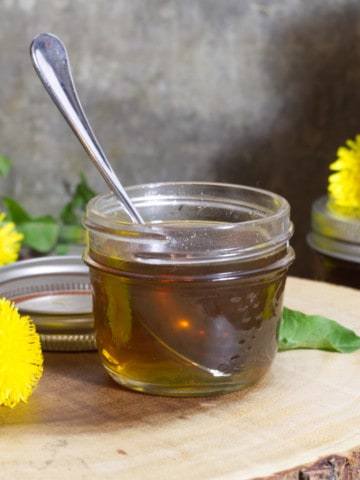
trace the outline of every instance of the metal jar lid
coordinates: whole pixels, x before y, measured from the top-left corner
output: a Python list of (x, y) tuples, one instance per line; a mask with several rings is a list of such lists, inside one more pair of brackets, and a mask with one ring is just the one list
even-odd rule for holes
[(14, 302), (20, 314), (30, 316), (33, 321), (40, 336), (42, 349), (52, 351), (75, 351), (96, 350), (92, 309), (92, 299), (88, 268), (82, 260), (81, 256), (52, 256), (20, 261), (0, 268), (0, 297), (4, 297)]

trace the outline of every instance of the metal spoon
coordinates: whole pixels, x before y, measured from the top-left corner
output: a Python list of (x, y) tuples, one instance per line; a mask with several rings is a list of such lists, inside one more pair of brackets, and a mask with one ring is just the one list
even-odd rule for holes
[(110, 188), (122, 203), (133, 223), (144, 223), (143, 219), (132, 203), (124, 188), (117, 177), (97, 140), (91, 128), (80, 102), (72, 76), (66, 48), (60, 39), (54, 35), (47, 33), (37, 36), (31, 43), (30, 52), (33, 65), (45, 88), (81, 143), (102, 176)]

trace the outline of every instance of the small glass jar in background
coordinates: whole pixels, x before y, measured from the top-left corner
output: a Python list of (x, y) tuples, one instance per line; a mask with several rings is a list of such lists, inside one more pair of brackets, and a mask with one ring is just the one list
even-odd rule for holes
[(88, 247), (83, 259), (89, 267), (93, 294), (95, 331), (98, 351), (105, 368), (118, 383), (131, 389), (159, 395), (189, 396), (218, 394), (240, 389), (254, 383), (267, 372), (277, 351), (277, 330), (282, 308), (283, 293), (288, 269), (295, 256), (288, 242), (293, 232), (288, 202), (277, 194), (257, 189), (233, 185), (189, 182), (142, 185), (126, 189), (146, 224), (132, 224), (116, 198), (111, 194), (99, 195), (89, 202), (84, 223), (88, 231)]
[(332, 283), (339, 284), (355, 288), (360, 288), (360, 220), (341, 213), (329, 207), (329, 200), (327, 196), (323, 196), (315, 201), (312, 206), (311, 217), (311, 231), (307, 237), (307, 241), (313, 252), (313, 274), (315, 279)]

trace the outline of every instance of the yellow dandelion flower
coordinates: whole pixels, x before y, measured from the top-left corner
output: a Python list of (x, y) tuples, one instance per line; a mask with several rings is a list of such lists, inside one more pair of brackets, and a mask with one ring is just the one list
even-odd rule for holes
[(334, 209), (349, 215), (356, 216), (360, 216), (360, 135), (357, 135), (355, 140), (347, 140), (346, 145), (339, 148), (337, 152), (337, 160), (330, 165), (330, 170), (334, 172), (329, 177), (328, 191), (330, 201), (329, 206)]
[(42, 375), (43, 369), (43, 359), (39, 335), (37, 333), (34, 324), (28, 316), (21, 316), (13, 303), (5, 298), (0, 298), (0, 405), (8, 406), (12, 408), (21, 401), (26, 402), (33, 391), (36, 387)]
[(0, 213), (0, 266), (14, 262), (18, 259), (18, 254), (21, 247), (21, 242), (23, 238), (23, 235), (15, 230), (15, 226), (13, 222), (5, 222), (5, 213)]

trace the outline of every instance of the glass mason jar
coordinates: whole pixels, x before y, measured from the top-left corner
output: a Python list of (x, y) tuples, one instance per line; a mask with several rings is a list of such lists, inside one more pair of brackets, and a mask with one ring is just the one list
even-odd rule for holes
[(136, 186), (126, 190), (146, 223), (140, 225), (132, 223), (113, 194), (101, 194), (89, 202), (84, 223), (88, 231), (88, 247), (83, 259), (89, 267), (93, 294), (95, 331), (98, 351), (105, 368), (118, 383), (131, 389), (158, 395), (188, 396), (217, 394), (237, 390), (254, 383), (267, 372), (277, 351), (277, 329), (282, 309), (283, 292), (288, 268), (295, 256), (288, 242), (293, 232), (287, 200), (273, 193), (249, 187), (224, 184), (190, 183), (161, 183)]
[(323, 196), (313, 202), (311, 213), (311, 231), (307, 237), (307, 241), (313, 252), (313, 275), (315, 279), (332, 283), (339, 284), (355, 288), (360, 288), (360, 219), (349, 216), (329, 208), (329, 200), (327, 196)]

